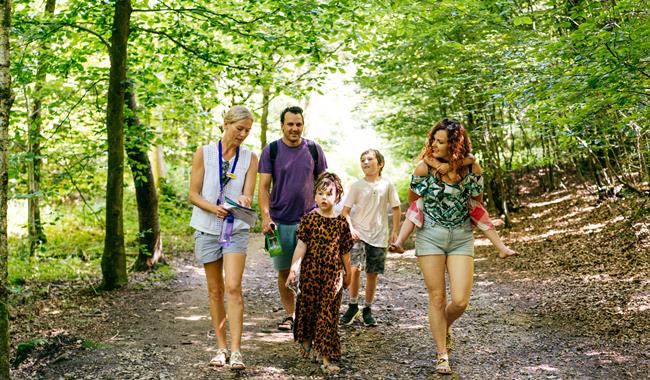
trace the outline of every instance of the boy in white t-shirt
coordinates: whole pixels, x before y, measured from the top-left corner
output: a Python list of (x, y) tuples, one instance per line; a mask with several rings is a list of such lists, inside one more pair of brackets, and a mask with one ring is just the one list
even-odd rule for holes
[[(365, 176), (352, 185), (345, 200), (342, 215), (348, 219), (352, 236), (355, 242), (350, 255), (352, 271), (349, 292), (349, 308), (341, 318), (340, 323), (346, 325), (352, 324), (360, 316), (365, 326), (375, 326), (376, 322), (371, 312), (371, 307), (376, 291), (378, 275), (384, 271), (386, 248), (389, 244), (388, 217), (388, 208), (392, 208), (392, 230), (390, 236), (391, 244), (398, 236), (401, 213), (399, 197), (395, 188), (390, 181), (381, 177), (381, 172), (384, 166), (384, 157), (378, 150), (368, 149), (361, 154), (361, 166)], [(358, 304), (358, 296), (360, 284), (360, 272), (365, 269), (366, 274), (365, 307), (360, 311)], [(356, 210), (353, 216), (349, 214), (354, 205)]]

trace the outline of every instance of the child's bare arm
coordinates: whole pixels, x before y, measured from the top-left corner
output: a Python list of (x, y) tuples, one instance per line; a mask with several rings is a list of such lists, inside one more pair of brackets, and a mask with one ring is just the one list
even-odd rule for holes
[(400, 229), (401, 213), (401, 208), (398, 206), (392, 208), (392, 232), (390, 238), (390, 242), (394, 242), (397, 238), (399, 234)]
[(353, 226), (351, 220), (350, 213), (352, 208), (348, 206), (344, 206), (343, 211), (342, 209), (341, 215), (345, 217), (348, 223), (350, 230), (351, 235), (353, 240), (359, 240), (360, 238), (359, 234)]
[(301, 262), (306, 252), (307, 246), (302, 240), (298, 240), (298, 242), (293, 255), (292, 262), (289, 275), (287, 278), (286, 285), (295, 282), (298, 272), (300, 268)]
[(344, 276), (343, 287), (347, 289), (351, 281), (351, 270), (350, 257), (349, 253), (346, 253), (341, 256), (344, 267), (345, 272)]
[[(447, 174), (450, 170), (449, 164), (441, 162), (434, 157), (425, 156), (423, 159), (427, 164), (442, 174)], [(462, 166), (467, 166), (471, 165), (475, 162), (475, 158), (470, 152), (462, 161)]]

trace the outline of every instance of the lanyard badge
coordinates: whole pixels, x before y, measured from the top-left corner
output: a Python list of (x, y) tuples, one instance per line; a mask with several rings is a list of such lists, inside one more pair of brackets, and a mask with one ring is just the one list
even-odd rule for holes
[(226, 178), (225, 180), (221, 179), (224, 177), (223, 168), (222, 143), (221, 139), (218, 144), (219, 168), (219, 173), (220, 193), (219, 198), (217, 202), (218, 205), (223, 204), (224, 200), (224, 189), (228, 182), (232, 179), (237, 179), (236, 175), (234, 174), (238, 161), (241, 148), (237, 147), (233, 164), (231, 168), (230, 167), (230, 172), (226, 172), (225, 176)]
[[(240, 148), (236, 147), (236, 152), (233, 164), (229, 173), (227, 172), (224, 181), (223, 168), (222, 143), (220, 139), (218, 144), (219, 162), (219, 172), (220, 194), (217, 203), (219, 205), (224, 203), (224, 188), (231, 179), (236, 179), (236, 175), (234, 174), (239, 158)], [(228, 214), (224, 220), (225, 224), (223, 225), (221, 237), (219, 242), (222, 246), (227, 247), (231, 244), (231, 239), (233, 231), (234, 221), (234, 217), (232, 214)]]

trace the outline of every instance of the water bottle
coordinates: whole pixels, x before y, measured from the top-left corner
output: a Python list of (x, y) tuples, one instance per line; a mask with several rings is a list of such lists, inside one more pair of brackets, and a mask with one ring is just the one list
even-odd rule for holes
[(224, 219), (224, 223), (225, 223), (223, 227), (221, 236), (220, 243), (223, 247), (227, 247), (230, 246), (233, 229), (234, 221), (234, 217), (231, 213)]
[(269, 253), (270, 257), (274, 257), (282, 254), (282, 248), (280, 244), (280, 239), (279, 232), (274, 225), (271, 225), (271, 230), (265, 234), (265, 248)]

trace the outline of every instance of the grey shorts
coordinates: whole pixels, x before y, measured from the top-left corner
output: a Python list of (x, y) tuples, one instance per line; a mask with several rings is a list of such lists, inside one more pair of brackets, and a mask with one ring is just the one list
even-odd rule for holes
[(378, 247), (373, 246), (361, 240), (357, 240), (353, 246), (350, 255), (351, 266), (359, 268), (359, 269), (368, 273), (378, 273), (383, 274), (384, 272), (386, 253), (386, 248)]
[(425, 222), (424, 227), (417, 230), (415, 245), (416, 249), (416, 256), (437, 255), (453, 255), (474, 256), (474, 241), (471, 224), (467, 221), (466, 225), (454, 228), (449, 228), (437, 225), (427, 220)]
[(194, 235), (195, 241), (195, 257), (198, 264), (205, 264), (217, 261), (223, 258), (223, 255), (227, 253), (237, 253), (246, 255), (249, 237), (249, 229), (234, 230), (231, 239), (231, 244), (224, 248), (219, 242), (221, 236), (205, 233), (197, 230)]
[(282, 248), (282, 254), (271, 258), (273, 263), (274, 268), (278, 271), (290, 269), (291, 265), (293, 254), (297, 245), (296, 231), (298, 227), (298, 224), (280, 224), (276, 223), (276, 227), (278, 230), (280, 238), (280, 244)]

